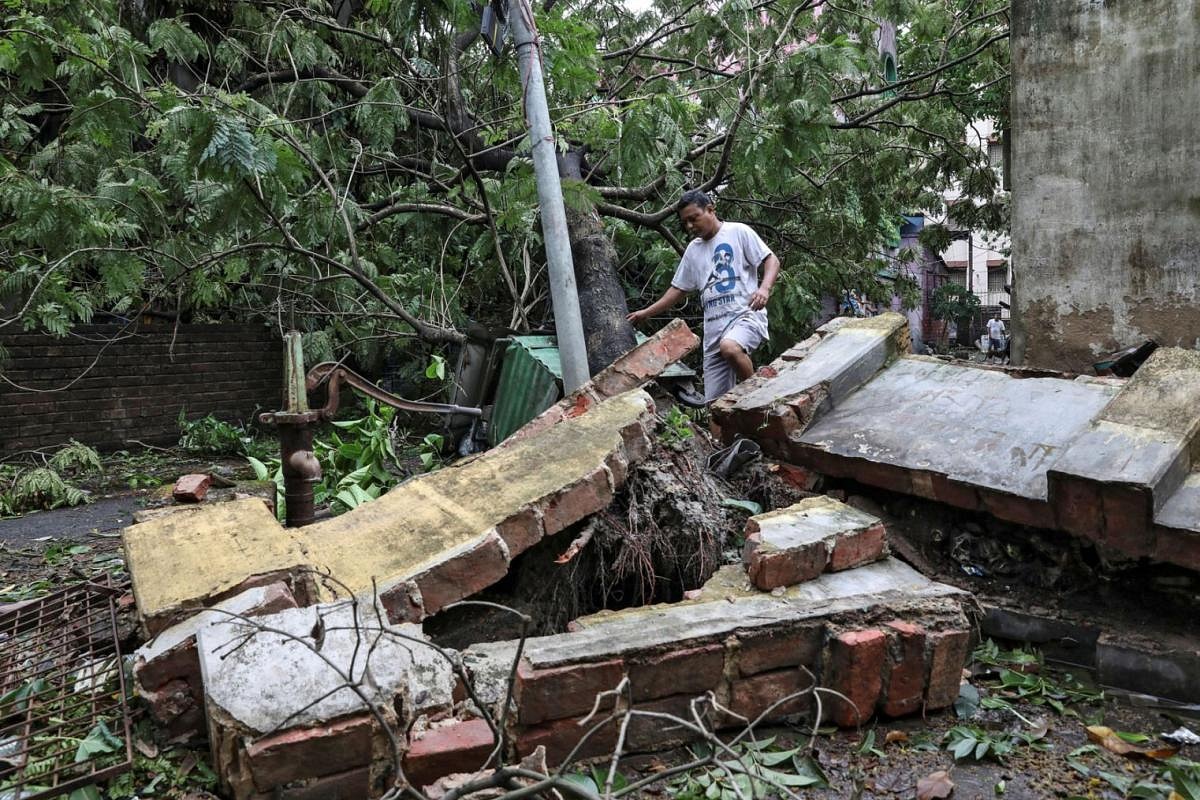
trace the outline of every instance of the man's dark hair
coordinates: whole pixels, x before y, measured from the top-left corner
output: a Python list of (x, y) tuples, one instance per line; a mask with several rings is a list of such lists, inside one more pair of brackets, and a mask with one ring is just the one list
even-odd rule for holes
[(695, 205), (700, 208), (703, 209), (713, 205), (712, 201), (706, 193), (698, 189), (692, 189), (684, 192), (681, 197), (676, 206), (676, 212), (681, 211), (689, 205)]

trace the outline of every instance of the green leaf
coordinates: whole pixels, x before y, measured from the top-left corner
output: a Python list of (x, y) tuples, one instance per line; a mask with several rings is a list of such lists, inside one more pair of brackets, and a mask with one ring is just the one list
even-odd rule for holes
[(727, 507), (734, 508), (745, 512), (752, 516), (756, 516), (762, 514), (763, 510), (761, 505), (755, 502), (749, 500), (729, 498), (724, 498), (721, 503), (722, 506)]
[(79, 744), (76, 753), (75, 762), (80, 763), (88, 760), (96, 755), (116, 752), (123, 747), (123, 742), (112, 734), (102, 720), (96, 724)]

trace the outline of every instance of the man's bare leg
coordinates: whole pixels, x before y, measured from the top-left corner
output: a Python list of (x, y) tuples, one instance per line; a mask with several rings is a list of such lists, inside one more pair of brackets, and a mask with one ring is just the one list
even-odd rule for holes
[(743, 381), (752, 376), (754, 371), (753, 364), (749, 356), (738, 342), (727, 338), (720, 341), (720, 352), (723, 359), (733, 368), (739, 382)]

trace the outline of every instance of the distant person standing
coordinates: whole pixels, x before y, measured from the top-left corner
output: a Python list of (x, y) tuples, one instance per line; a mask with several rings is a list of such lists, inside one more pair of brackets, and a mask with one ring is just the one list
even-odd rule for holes
[(697, 189), (683, 193), (676, 210), (686, 231), (694, 237), (687, 247), (669, 287), (657, 302), (628, 315), (628, 320), (635, 324), (670, 309), (692, 292), (700, 292), (704, 315), (703, 360), (705, 402), (710, 403), (753, 374), (754, 368), (750, 355), (768, 336), (767, 304), (780, 269), (779, 260), (753, 229), (744, 224), (719, 220), (710, 197)]
[(1006, 329), (998, 311), (993, 318), (987, 322), (987, 329), (989, 341), (988, 362), (994, 356), (1003, 360), (1006, 348)]

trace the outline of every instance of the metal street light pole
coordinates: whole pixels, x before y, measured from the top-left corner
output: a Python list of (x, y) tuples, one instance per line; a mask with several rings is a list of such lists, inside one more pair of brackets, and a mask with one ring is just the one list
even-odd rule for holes
[(571, 392), (589, 380), (586, 349), (557, 160), (555, 141), (549, 115), (541, 66), (540, 47), (532, 10), (527, 0), (510, 0), (508, 7), (509, 22), (516, 47), (537, 187), (558, 343), (566, 392)]

